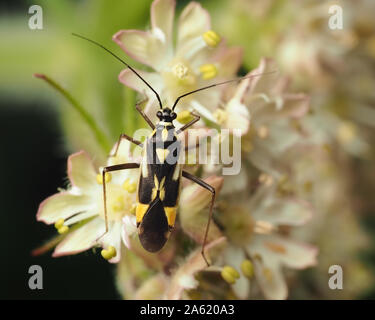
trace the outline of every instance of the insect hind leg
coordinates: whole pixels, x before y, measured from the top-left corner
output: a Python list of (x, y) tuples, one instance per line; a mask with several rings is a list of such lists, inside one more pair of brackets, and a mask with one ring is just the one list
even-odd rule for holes
[(210, 223), (212, 219), (213, 211), (213, 206), (215, 201), (216, 193), (215, 188), (208, 184), (206, 182), (199, 178), (185, 171), (182, 171), (182, 176), (196, 183), (207, 190), (211, 192), (211, 201), (209, 211), (209, 216), (205, 231), (204, 238), (202, 245), (202, 248), (201, 253), (203, 258), (207, 265), (207, 266), (211, 266), (210, 265), (205, 255), (205, 248), (207, 240)]

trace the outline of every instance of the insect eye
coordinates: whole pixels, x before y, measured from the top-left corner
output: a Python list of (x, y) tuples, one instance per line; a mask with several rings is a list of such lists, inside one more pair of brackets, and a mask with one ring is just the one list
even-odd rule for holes
[(161, 119), (163, 115), (161, 111), (158, 111), (157, 114), (156, 114), (159, 119)]
[(171, 115), (170, 115), (173, 120), (177, 118), (177, 114), (174, 112), (172, 112)]

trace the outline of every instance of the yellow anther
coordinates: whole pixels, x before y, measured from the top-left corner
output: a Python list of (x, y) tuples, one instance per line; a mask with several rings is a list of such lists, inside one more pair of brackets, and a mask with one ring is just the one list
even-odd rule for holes
[[(106, 183), (110, 182), (112, 177), (111, 173), (107, 172), (105, 174), (105, 181)], [(100, 173), (101, 174), (97, 174), (96, 179), (98, 184), (102, 184), (103, 183), (102, 174)]]
[(182, 111), (177, 114), (177, 121), (183, 124), (186, 124), (190, 122), (193, 118), (193, 117), (190, 111), (186, 110)]
[(131, 179), (126, 179), (123, 185), (123, 189), (130, 193), (134, 193), (136, 191), (137, 187), (136, 183), (133, 183), (129, 180)]
[(124, 200), (123, 196), (119, 196), (111, 203), (111, 207), (113, 211), (122, 211), (124, 208)]
[(215, 32), (211, 30), (209, 30), (203, 34), (203, 38), (207, 45), (211, 47), (215, 47), (220, 43), (221, 39), (219, 35)]
[(259, 177), (259, 182), (267, 186), (269, 186), (273, 184), (273, 178), (272, 176), (265, 173), (262, 173)]
[(263, 274), (264, 276), (269, 282), (272, 281), (273, 276), (272, 271), (268, 268), (263, 268)]
[(206, 80), (208, 80), (214, 78), (217, 74), (218, 73), (217, 68), (214, 64), (203, 64), (199, 69), (200, 73), (202, 74), (202, 78)]
[(107, 260), (109, 260), (116, 256), (117, 254), (115, 247), (111, 246), (110, 245), (107, 249), (103, 249), (101, 252), (102, 257)]
[(269, 134), (269, 131), (268, 127), (267, 127), (263, 125), (264, 126), (260, 126), (257, 131), (258, 136), (262, 139), (263, 139), (267, 138)]
[(64, 225), (59, 228), (58, 229), (58, 233), (60, 234), (64, 234), (68, 232), (69, 228), (68, 226)]
[(234, 284), (236, 281), (240, 276), (240, 275), (237, 270), (230, 266), (226, 266), (222, 268), (221, 274), (222, 278), (228, 283), (230, 284)]
[(246, 276), (248, 278), (252, 278), (254, 274), (254, 268), (252, 262), (250, 260), (246, 259), (241, 264), (241, 270), (245, 277)]
[(356, 136), (357, 132), (356, 127), (353, 123), (345, 121), (346, 122), (342, 122), (337, 129), (337, 137), (341, 143), (345, 143), (344, 144), (352, 142)]
[(57, 220), (54, 225), (56, 229), (60, 229), (64, 224), (65, 220), (64, 222), (64, 219), (61, 218)]
[(217, 109), (213, 114), (213, 116), (216, 120), (219, 123), (217, 124), (222, 124), (227, 120), (228, 116), (226, 111), (221, 109)]

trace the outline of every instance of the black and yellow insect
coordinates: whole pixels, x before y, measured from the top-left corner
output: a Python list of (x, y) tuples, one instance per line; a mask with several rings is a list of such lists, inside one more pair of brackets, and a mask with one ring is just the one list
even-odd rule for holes
[(188, 123), (176, 130), (173, 123), (177, 116), (174, 110), (180, 99), (196, 92), (235, 81), (239, 81), (250, 76), (214, 84), (188, 92), (178, 97), (171, 108), (163, 106), (159, 94), (129, 65), (119, 57), (97, 42), (79, 35), (73, 34), (83, 39), (87, 40), (104, 49), (125, 65), (146, 84), (155, 95), (159, 103), (160, 110), (156, 113), (159, 120), (155, 126), (140, 107), (139, 103), (135, 107), (153, 130), (152, 134), (143, 143), (121, 133), (114, 155), (116, 155), (122, 139), (126, 139), (143, 148), (141, 163), (127, 163), (104, 167), (102, 173), (105, 220), (106, 229), (104, 234), (108, 232), (106, 193), (106, 183), (105, 174), (109, 172), (128, 169), (139, 168), (140, 173), (137, 194), (136, 218), (140, 242), (147, 251), (156, 252), (163, 248), (174, 226), (178, 206), (181, 187), (181, 176), (196, 183), (210, 192), (211, 196), (209, 215), (202, 246), (202, 255), (208, 266), (204, 250), (211, 220), (215, 198), (215, 189), (201, 179), (183, 170), (178, 160), (181, 150), (181, 143), (177, 136), (198, 121), (200, 117), (192, 112), (194, 118)]

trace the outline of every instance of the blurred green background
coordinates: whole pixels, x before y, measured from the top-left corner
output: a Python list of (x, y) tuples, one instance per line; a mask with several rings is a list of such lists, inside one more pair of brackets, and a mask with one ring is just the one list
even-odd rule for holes
[[(2, 170), (0, 183), (1, 207), (1, 225), (0, 240), (3, 245), (0, 272), (3, 278), (0, 285), (0, 299), (35, 299), (102, 299), (119, 298), (113, 279), (114, 268), (91, 251), (75, 256), (53, 259), (49, 254), (32, 258), (29, 252), (54, 235), (54, 230), (34, 220), (39, 203), (62, 186), (66, 178), (66, 158), (70, 152), (86, 149), (99, 162), (106, 155), (93, 138), (92, 133), (76, 111), (61, 97), (44, 83), (32, 76), (35, 72), (47, 74), (64, 86), (93, 116), (112, 144), (121, 132), (131, 133), (143, 121), (134, 113), (135, 94), (118, 82), (117, 76), (123, 66), (103, 51), (72, 36), (72, 32), (80, 33), (107, 46), (119, 55), (124, 54), (110, 39), (119, 29), (144, 29), (148, 27), (150, 0), (91, 0), (25, 1), (1, 1), (0, 8), (0, 136), (1, 153), (0, 162)], [(271, 56), (280, 62), (282, 71), (291, 75), (297, 79), (296, 89), (313, 92), (312, 101), (318, 105), (322, 97), (331, 112), (344, 120), (353, 122), (371, 145), (374, 140), (373, 123), (365, 125), (359, 121), (355, 109), (360, 101), (374, 110), (373, 82), (374, 66), (373, 58), (362, 55), (362, 51), (354, 53), (355, 57), (369, 60), (364, 64), (369, 67), (359, 76), (349, 70), (345, 73), (325, 67), (321, 74), (310, 74), (289, 68), (283, 62), (287, 36), (314, 11), (300, 4), (293, 10), (294, 1), (207, 1), (200, 1), (212, 15), (213, 28), (225, 36), (230, 45), (243, 46), (245, 50), (243, 72), (256, 67), (261, 56)], [(373, 151), (363, 157), (356, 155), (347, 156), (344, 150), (338, 149), (337, 161), (348, 173), (353, 201), (361, 228), (371, 240), (365, 247), (357, 250), (356, 254), (374, 273), (375, 263), (374, 177)], [(292, 298), (328, 298), (315, 287), (313, 269), (302, 272), (309, 296), (304, 292), (292, 294)], [(32, 291), (27, 286), (29, 267), (34, 264), (42, 265), (44, 272), (44, 289)], [(28, 26), (28, 9), (33, 3), (43, 7), (43, 30), (30, 30)], [(375, 287), (354, 292), (349, 298), (375, 298)], [(307, 44), (317, 33), (312, 32), (302, 35)], [(178, 13), (189, 1), (177, 1)], [(351, 94), (343, 81), (354, 82)], [(361, 33), (358, 37), (367, 41), (372, 36)], [(349, 50), (350, 55), (362, 47), (354, 47)], [(368, 82), (357, 88), (357, 84), (364, 79)], [(136, 68), (141, 66), (128, 58)], [(332, 294), (331, 298), (340, 298)], [(358, 66), (353, 62), (354, 69)]]

